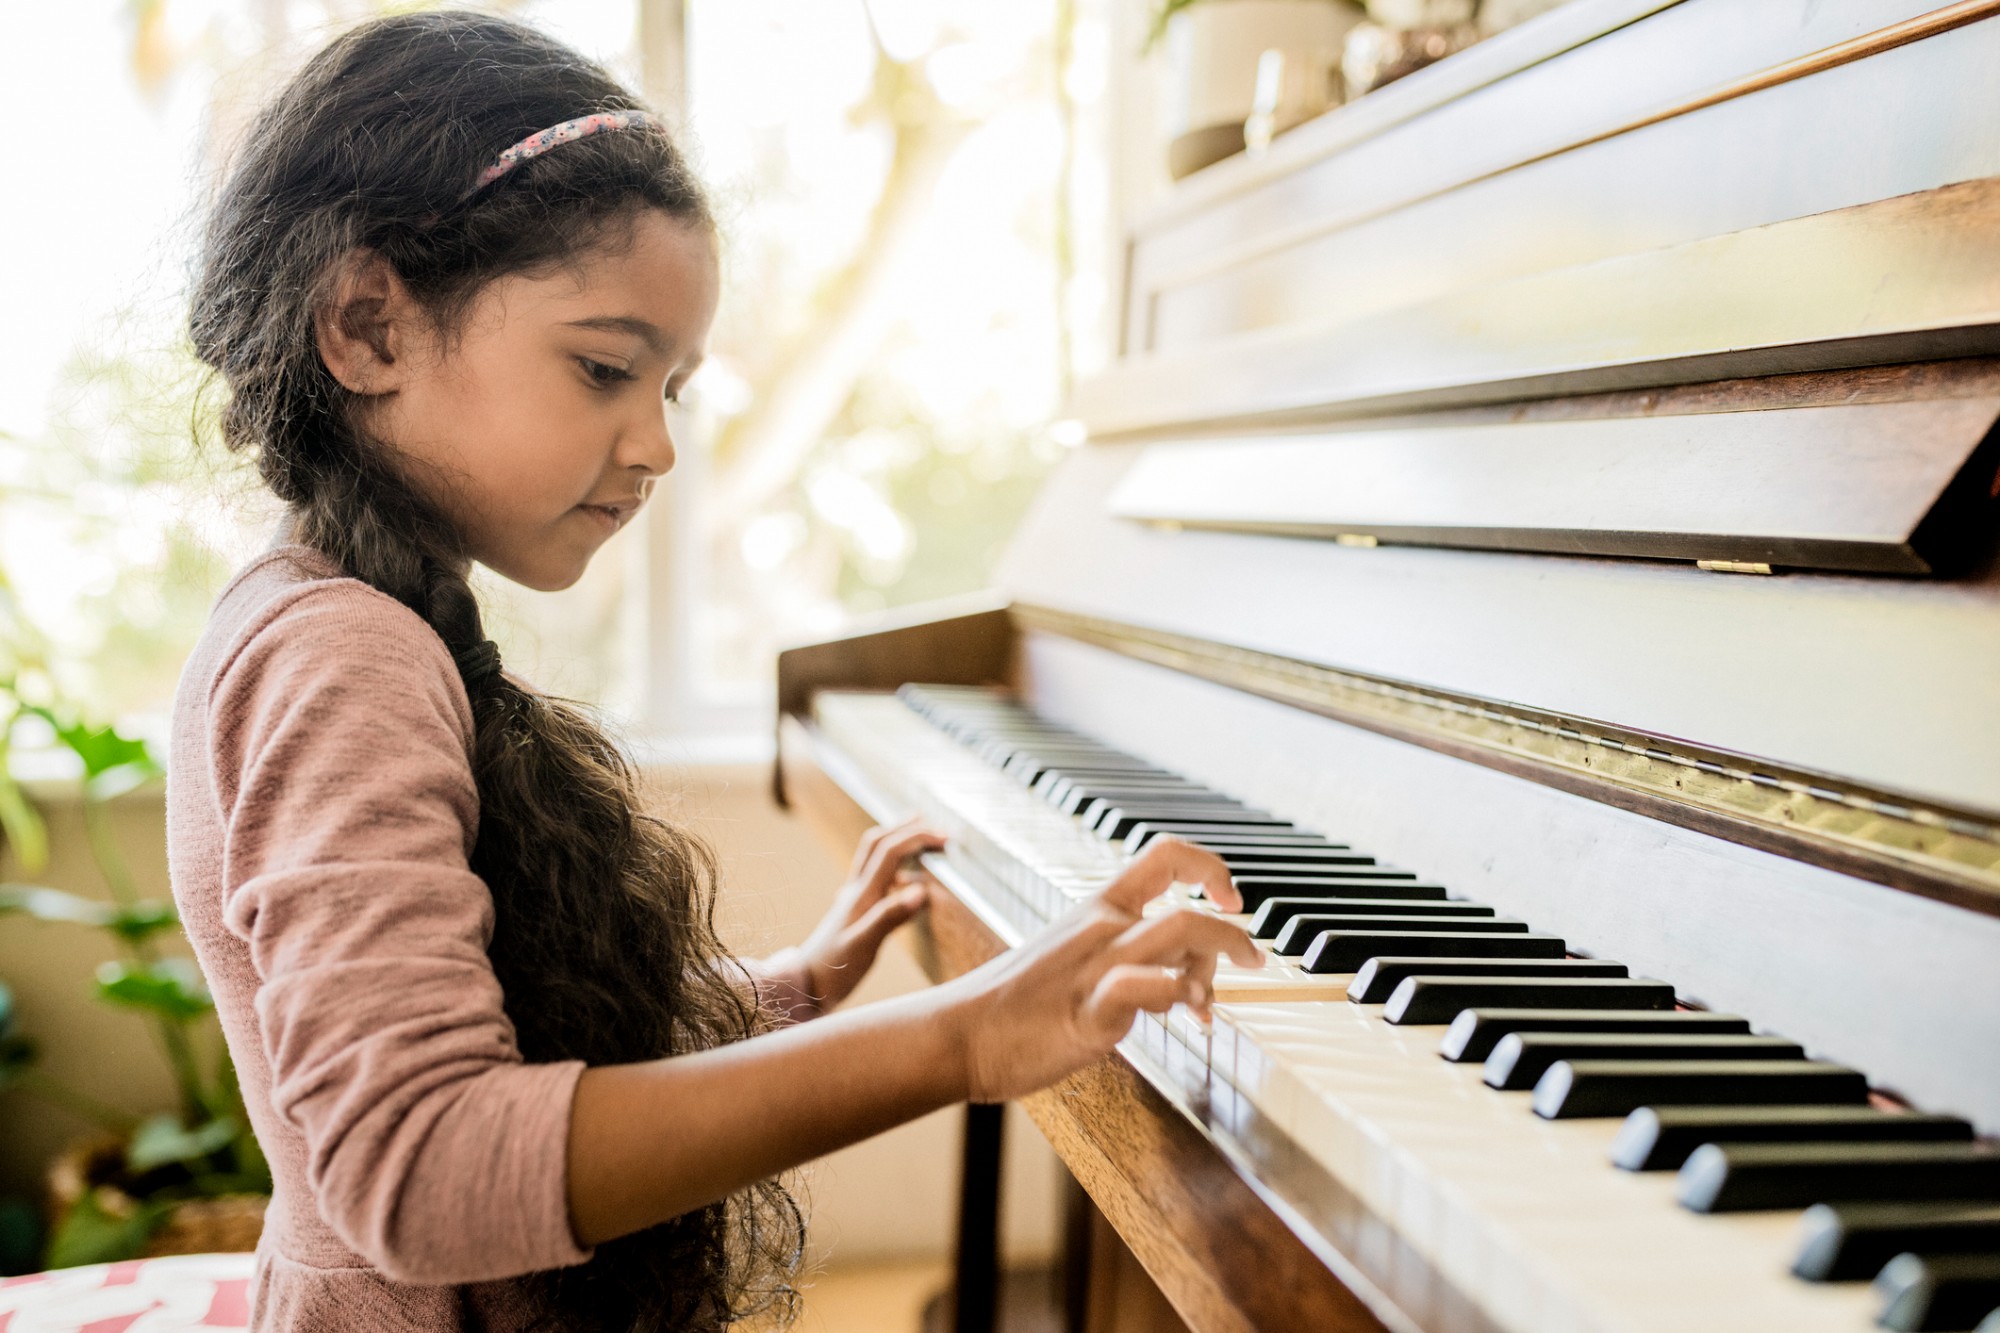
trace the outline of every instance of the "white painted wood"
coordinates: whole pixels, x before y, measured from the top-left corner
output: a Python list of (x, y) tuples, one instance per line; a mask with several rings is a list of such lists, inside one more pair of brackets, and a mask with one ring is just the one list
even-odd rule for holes
[(1747, 6), (1736, 0), (1689, 0), (1440, 107), (1430, 113), (1135, 239), (1132, 298), (1152, 311), (1150, 348), (1183, 347), (1235, 331), (1291, 323), (1337, 308), (1347, 319), (1530, 272), (1643, 251), (2000, 172), (2000, 90), (1979, 74), (2000, 47), (2000, 24), (1976, 24), (1567, 152), (1560, 150), (1730, 82), (1931, 10), (1931, 0), (1774, 0)]
[(1396, 547), (1354, 550), (1326, 542), (1215, 532), (1165, 532), (1110, 516), (1107, 500), (1139, 448), (1096, 444), (1070, 453), (1040, 493), (998, 570), (998, 586), (1015, 600), (1208, 638), (1328, 665), (1612, 723), (1840, 775), (1858, 782), (2000, 812), (2000, 567), (1950, 582), (1810, 575), (1751, 578), (1659, 563)]
[(1673, 983), (1683, 997), (1713, 1009), (1744, 1014), (1761, 1029), (1799, 1041), (1815, 1056), (1848, 1062), (1926, 1109), (1965, 1115), (1991, 1134), (2000, 1129), (2000, 921), (1678, 828), (1068, 640), (1036, 634), (1024, 643), (1024, 694), (1035, 710), (1191, 778), (1395, 862), (1570, 941), (1573, 948)]

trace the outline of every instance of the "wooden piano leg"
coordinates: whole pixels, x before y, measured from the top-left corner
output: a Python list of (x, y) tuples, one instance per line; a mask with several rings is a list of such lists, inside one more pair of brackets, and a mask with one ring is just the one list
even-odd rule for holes
[(998, 1316), (999, 1264), (999, 1218), (1004, 1118), (1004, 1106), (974, 1104), (966, 1106), (961, 1167), (961, 1183), (953, 1294), (955, 1333), (995, 1333)]

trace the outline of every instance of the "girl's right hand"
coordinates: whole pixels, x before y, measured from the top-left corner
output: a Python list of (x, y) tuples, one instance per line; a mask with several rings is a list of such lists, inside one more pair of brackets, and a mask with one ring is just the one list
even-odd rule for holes
[(1262, 955), (1245, 930), (1215, 917), (1186, 909), (1143, 919), (1144, 906), (1174, 883), (1197, 884), (1223, 910), (1240, 910), (1241, 901), (1225, 865), (1209, 851), (1161, 838), (1095, 898), (1019, 948), (1010, 951), (952, 983), (963, 999), (953, 1006), (963, 1027), (970, 1101), (997, 1102), (1036, 1091), (1105, 1055), (1128, 1033), (1139, 1011), (1161, 1013), (1182, 1002), (1208, 1020), (1217, 955), (1226, 954), (1242, 967), (1262, 967)]

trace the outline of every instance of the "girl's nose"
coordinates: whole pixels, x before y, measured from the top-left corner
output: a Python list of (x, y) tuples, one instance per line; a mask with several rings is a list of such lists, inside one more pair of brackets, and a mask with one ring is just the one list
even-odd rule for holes
[(622, 466), (640, 471), (650, 476), (660, 476), (670, 471), (676, 460), (676, 452), (669, 425), (667, 404), (661, 403), (634, 429), (628, 432), (621, 444), (619, 462)]

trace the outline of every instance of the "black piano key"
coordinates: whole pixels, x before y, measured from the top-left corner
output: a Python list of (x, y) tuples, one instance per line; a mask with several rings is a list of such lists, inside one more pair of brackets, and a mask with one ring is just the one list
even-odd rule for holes
[(1354, 866), (1365, 867), (1375, 864), (1375, 858), (1348, 848), (1312, 847), (1257, 848), (1213, 847), (1208, 849), (1232, 869), (1250, 873), (1258, 872), (1266, 864), (1309, 867), (1316, 869)]
[(1566, 951), (1562, 938), (1527, 934), (1432, 933), (1408, 930), (1389, 932), (1326, 930), (1315, 939), (1304, 956), (1303, 969), (1310, 973), (1354, 973), (1370, 958), (1384, 955), (1453, 957), (1562, 958)]
[(1484, 1062), (1500, 1039), (1512, 1032), (1673, 1032), (1750, 1033), (1749, 1021), (1736, 1016), (1684, 1011), (1612, 1010), (1484, 1006), (1465, 1009), (1454, 1018), (1441, 1043), (1440, 1056), (1451, 1062)]
[(1336, 916), (1395, 915), (1458, 918), (1496, 916), (1495, 910), (1488, 906), (1464, 902), (1405, 900), (1382, 898), (1336, 899), (1319, 896), (1265, 898), (1249, 927), (1252, 936), (1261, 939), (1274, 938), (1290, 918), (1309, 913)]
[(1496, 977), (1560, 979), (1592, 978), (1617, 979), (1627, 977), (1627, 969), (1623, 964), (1566, 958), (1541, 960), (1377, 956), (1364, 963), (1347, 989), (1347, 998), (1354, 1003), (1385, 1004), (1405, 981), (1414, 976), (1429, 978), (1487, 978)]
[(1564, 1059), (1694, 1060), (1803, 1060), (1806, 1054), (1800, 1045), (1780, 1038), (1752, 1035), (1574, 1034), (1566, 1033), (1513, 1033), (1500, 1041), (1484, 1065), (1483, 1082), (1499, 1090), (1531, 1090), (1551, 1064)]
[(1135, 853), (1153, 838), (1162, 836), (1175, 837), (1185, 841), (1195, 841), (1202, 837), (1246, 835), (1265, 837), (1281, 837), (1294, 836), (1315, 838), (1319, 836), (1290, 824), (1279, 823), (1250, 826), (1232, 823), (1218, 824), (1197, 819), (1161, 818), (1136, 825), (1128, 834), (1123, 844), (1126, 851)]
[[(1073, 813), (1089, 828), (1096, 830), (1101, 824), (1114, 823), (1118, 820), (1138, 821), (1164, 809), (1184, 808), (1167, 804), (1172, 798), (1132, 795), (1124, 797), (1094, 798), (1083, 803)], [(1232, 802), (1189, 799), (1187, 810), (1200, 810), (1205, 818), (1264, 820), (1271, 818), (1266, 813)], [(1115, 841), (1124, 835), (1107, 832), (1100, 835)]]
[(1270, 880), (1292, 880), (1299, 881), (1357, 879), (1413, 880), (1418, 877), (1414, 873), (1397, 867), (1374, 864), (1352, 864), (1296, 862), (1258, 863), (1238, 871), (1238, 876)]
[(1262, 827), (1283, 823), (1269, 813), (1212, 792), (1197, 792), (1184, 795), (1165, 794), (1142, 794), (1092, 812), (1087, 806), (1077, 812), (1092, 828), (1115, 808), (1128, 814), (1157, 819), (1178, 819), (1191, 822), (1209, 822), (1227, 825)]
[(1134, 854), (1155, 837), (1176, 836), (1182, 841), (1217, 850), (1352, 850), (1349, 846), (1308, 831), (1291, 829), (1209, 832), (1169, 834), (1147, 826), (1127, 837), (1124, 850)]
[(1665, 1106), (1639, 1108), (1631, 1113), (1611, 1148), (1611, 1161), (1622, 1169), (1640, 1171), (1679, 1169), (1695, 1148), (1709, 1142), (1920, 1141), (1971, 1141), (1973, 1129), (1967, 1121), (1948, 1116), (1889, 1113), (1867, 1106)]
[(1900, 1253), (1935, 1254), (2000, 1252), (2000, 1203), (1948, 1202), (1820, 1203), (1808, 1208), (1800, 1221), (1798, 1249), (1791, 1272), (1808, 1281), (1862, 1281), (1875, 1275), (1888, 1261)]
[(1548, 1119), (1624, 1116), (1643, 1105), (1864, 1104), (1869, 1096), (1864, 1076), (1844, 1066), (1814, 1061), (1746, 1062), (1669, 1062), (1587, 1060), (1557, 1062), (1545, 1073), (1533, 1092), (1534, 1112)]
[(998, 765), (1001, 769), (1032, 789), (1040, 789), (1065, 777), (1085, 774), (1100, 778), (1113, 778), (1121, 776), (1139, 777), (1152, 775), (1169, 776), (1147, 766), (1139, 765), (1117, 768), (1083, 765), (1058, 757), (1022, 754), (1015, 754)]
[(2000, 1250), (1986, 1253), (1927, 1256), (1905, 1253), (1890, 1260), (1874, 1280), (1872, 1289), (1882, 1302), (1877, 1321), (1885, 1328), (1901, 1331), (1965, 1331), (2000, 1307)]
[(1244, 904), (1244, 911), (1253, 913), (1261, 909), (1262, 904), (1274, 898), (1383, 899), (1436, 902), (1446, 900), (1448, 891), (1445, 886), (1417, 881), (1412, 872), (1367, 868), (1336, 874), (1330, 873), (1307, 879), (1279, 879), (1239, 875), (1232, 877)]
[(1695, 1148), (1682, 1166), (1677, 1183), (1677, 1197), (1684, 1206), (1698, 1212), (1799, 1208), (1822, 1202), (1969, 1200), (2000, 1202), (2000, 1153), (1983, 1144), (1907, 1142), (1710, 1143)]
[[(1139, 824), (1175, 814), (1186, 814), (1190, 811), (1143, 807), (1120, 806), (1112, 808), (1087, 825), (1105, 841), (1121, 841)], [(1245, 811), (1240, 817), (1224, 812), (1204, 813), (1204, 822), (1252, 827), (1283, 827), (1284, 823), (1267, 814)]]
[(1509, 918), (1489, 917), (1462, 918), (1409, 915), (1348, 916), (1343, 914), (1314, 912), (1295, 916), (1280, 929), (1271, 948), (1281, 956), (1296, 957), (1304, 954), (1320, 933), (1326, 931), (1479, 934), (1527, 934), (1530, 930), (1525, 922)]
[(1117, 801), (1144, 798), (1171, 790), (1190, 791), (1196, 790), (1184, 785), (1175, 789), (1165, 786), (1142, 787), (1122, 784), (1117, 786), (1093, 782), (1059, 781), (1045, 789), (1044, 796), (1051, 804), (1066, 814), (1081, 815), (1090, 803), (1098, 801)]
[(1624, 978), (1463, 978), (1407, 976), (1386, 1001), (1384, 1019), (1394, 1025), (1451, 1024), (1467, 1009), (1479, 1007), (1529, 1008), (1544, 1005), (1550, 1009), (1598, 1008), (1620, 1010), (1670, 1010), (1675, 1002), (1672, 987), (1665, 982)]

